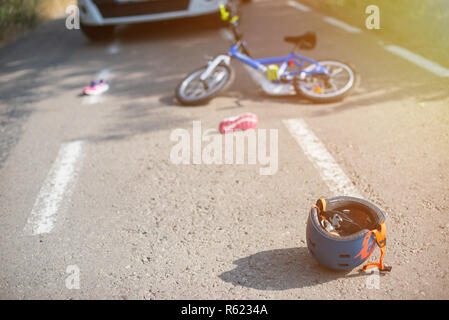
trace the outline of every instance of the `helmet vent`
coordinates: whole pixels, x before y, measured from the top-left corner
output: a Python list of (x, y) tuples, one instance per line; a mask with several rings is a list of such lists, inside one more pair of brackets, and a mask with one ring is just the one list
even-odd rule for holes
[(348, 254), (340, 254), (339, 257), (342, 258), (350, 258), (350, 255)]
[(338, 266), (342, 267), (346, 267), (350, 265), (346, 264), (338, 264)]

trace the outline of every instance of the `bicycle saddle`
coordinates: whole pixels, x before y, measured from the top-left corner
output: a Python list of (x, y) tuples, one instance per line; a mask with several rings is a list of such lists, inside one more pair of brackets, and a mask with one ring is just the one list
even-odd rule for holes
[(312, 49), (315, 47), (316, 43), (316, 34), (313, 32), (308, 32), (304, 34), (297, 36), (288, 36), (284, 37), (284, 41), (291, 43), (293, 43), (298, 46), (302, 49)]

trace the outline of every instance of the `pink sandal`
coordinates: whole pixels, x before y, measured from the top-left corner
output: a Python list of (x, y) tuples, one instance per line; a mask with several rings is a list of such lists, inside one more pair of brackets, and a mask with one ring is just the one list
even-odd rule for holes
[(99, 95), (105, 92), (109, 89), (109, 85), (103, 80), (99, 80), (101, 81), (93, 81), (90, 86), (84, 88), (83, 93), (85, 95)]

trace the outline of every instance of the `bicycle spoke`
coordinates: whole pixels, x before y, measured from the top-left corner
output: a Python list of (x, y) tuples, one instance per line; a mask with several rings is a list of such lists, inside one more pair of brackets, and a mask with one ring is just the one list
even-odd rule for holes
[(338, 91), (338, 87), (337, 87), (332, 79), (331, 78), (328, 82), (333, 90), (334, 91)]
[(218, 66), (212, 73), (204, 82), (199, 79), (204, 72), (204, 70), (199, 70), (195, 73), (192, 74), (185, 80), (183, 88), (181, 87), (182, 96), (188, 100), (198, 100), (208, 96), (212, 94), (221, 88), (228, 80), (228, 75), (229, 73), (224, 67)]
[(331, 72), (331, 76), (334, 76), (344, 70), (342, 69), (344, 68), (339, 67), (341, 68), (335, 69)]

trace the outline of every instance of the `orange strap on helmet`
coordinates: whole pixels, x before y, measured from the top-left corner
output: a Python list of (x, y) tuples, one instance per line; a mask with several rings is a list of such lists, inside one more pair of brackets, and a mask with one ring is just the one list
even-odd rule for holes
[(337, 233), (332, 231), (326, 230), (328, 229), (324, 227), (324, 224), (325, 218), (323, 214), (326, 210), (326, 201), (324, 197), (322, 197), (317, 201), (320, 201), (316, 203), (321, 205), (321, 208), (317, 205), (316, 204), (312, 205), (312, 210), (313, 208), (317, 209), (318, 212), (321, 219), (321, 222), (325, 230), (329, 232), (331, 234), (337, 236), (341, 236)]
[[(322, 223), (325, 219), (322, 213), (325, 211), (326, 211), (326, 202), (324, 197), (322, 197), (316, 202), (318, 203), (316, 204), (313, 204), (311, 210), (315, 209), (313, 208), (317, 209), (319, 215), (321, 219), (321, 221)], [(322, 207), (321, 209), (317, 204), (319, 203), (318, 201), (320, 201), (321, 207)]]
[(370, 232), (374, 233), (376, 240), (376, 242), (380, 249), (381, 253), (380, 257), (379, 262), (369, 263), (364, 266), (361, 270), (361, 271), (365, 271), (369, 268), (374, 267), (378, 267), (379, 271), (383, 271), (387, 272), (391, 271), (392, 267), (390, 266), (385, 266), (383, 263), (383, 259), (385, 254), (386, 248), (386, 225), (384, 221), (380, 226), (381, 227), (381, 231), (380, 232), (376, 229), (375, 229)]

